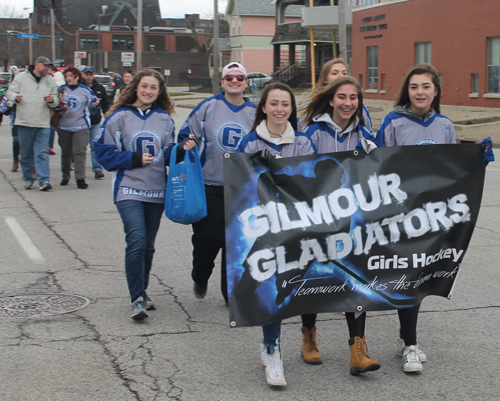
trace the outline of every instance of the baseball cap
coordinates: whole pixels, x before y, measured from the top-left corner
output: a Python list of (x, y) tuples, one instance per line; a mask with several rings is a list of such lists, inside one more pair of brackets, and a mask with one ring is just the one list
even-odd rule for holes
[(94, 67), (89, 65), (90, 66), (85, 66), (82, 71), (84, 74), (88, 72), (95, 73), (95, 71)]
[(39, 56), (35, 61), (37, 63), (41, 63), (45, 65), (53, 65), (49, 58), (43, 56)]
[(247, 73), (247, 72), (244, 66), (239, 63), (235, 62), (232, 62), (228, 64), (223, 68), (222, 77), (223, 78), (229, 73), (238, 71), (238, 72), (242, 73), (245, 77), (246, 79)]

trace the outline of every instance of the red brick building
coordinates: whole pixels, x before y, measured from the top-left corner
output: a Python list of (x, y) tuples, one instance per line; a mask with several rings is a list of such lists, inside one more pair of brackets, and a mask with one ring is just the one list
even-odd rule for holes
[(407, 70), (419, 62), (428, 62), (435, 66), (440, 76), (443, 93), (442, 104), (487, 107), (500, 107), (500, 1), (484, 0), (395, 0), (353, 10), (352, 35), (352, 75), (360, 81), (365, 92), (365, 97), (370, 99), (393, 100)]

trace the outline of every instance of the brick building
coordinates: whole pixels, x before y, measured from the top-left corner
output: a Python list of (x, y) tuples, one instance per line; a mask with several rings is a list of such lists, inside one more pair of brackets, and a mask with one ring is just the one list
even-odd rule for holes
[[(33, 41), (33, 57), (44, 55), (57, 60), (61, 65), (80, 64), (95, 65), (98, 70), (122, 72), (129, 69), (137, 69), (135, 62), (124, 61), (123, 52), (128, 56), (132, 53), (137, 61), (137, 3), (129, 1), (87, 0), (33, 0), (34, 7), (30, 17), (33, 33), (41, 35), (40, 39)], [(202, 60), (194, 42), (193, 35), (184, 18), (177, 19), (161, 18), (158, 0), (143, 0), (142, 35), (142, 66), (170, 72), (169, 84), (188, 84), (188, 76), (202, 76)], [(28, 54), (27, 51), (17, 52), (17, 59), (7, 53), (15, 54), (13, 50), (27, 47), (28, 41), (9, 37), (4, 46), (0, 45), (0, 55), (4, 64), (8, 64), (9, 58), (16, 64), (23, 66), (28, 62), (27, 57), (21, 58), (21, 54)], [(213, 20), (202, 20), (195, 14), (185, 16), (193, 21), (199, 43), (203, 42), (207, 36), (210, 40), (213, 29)], [(52, 54), (51, 37), (51, 9), (54, 10), (55, 44), (55, 55)], [(222, 19), (221, 30), (221, 38), (227, 37), (227, 24)], [(28, 18), (22, 27), (14, 28), (27, 33)], [(84, 57), (75, 59), (75, 52)]]
[(406, 71), (419, 62), (428, 62), (435, 66), (440, 76), (443, 93), (441, 103), (446, 104), (485, 107), (500, 107), (500, 89), (499, 85), (500, 69), (500, 2), (488, 0), (396, 0), (352, 10), (352, 75), (359, 80), (365, 91), (365, 97), (370, 99), (393, 100)]

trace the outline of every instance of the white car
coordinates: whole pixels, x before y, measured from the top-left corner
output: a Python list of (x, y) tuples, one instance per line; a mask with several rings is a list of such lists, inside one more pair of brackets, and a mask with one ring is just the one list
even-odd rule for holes
[(272, 81), (272, 77), (266, 74), (257, 72), (258, 73), (254, 72), (253, 73), (249, 73), (248, 72), (247, 77), (249, 84), (250, 85), (254, 83), (258, 86), (257, 87), (261, 88), (268, 84)]

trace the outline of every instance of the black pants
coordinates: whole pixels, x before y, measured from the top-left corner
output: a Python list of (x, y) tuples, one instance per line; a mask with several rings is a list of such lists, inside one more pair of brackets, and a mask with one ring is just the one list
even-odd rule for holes
[(398, 310), (398, 314), (400, 322), (400, 338), (404, 340), (406, 346), (417, 345), (417, 331), (416, 331), (418, 315), (420, 306), (420, 304), (411, 308), (401, 309)]
[(224, 188), (220, 186), (205, 185), (206, 196), (207, 200), (207, 216), (200, 221), (192, 225), (193, 231), (192, 241), (193, 247), (193, 262), (192, 279), (197, 283), (202, 284), (207, 283), (215, 266), (214, 262), (221, 248), (222, 250), (221, 275), (221, 291), (227, 303), (227, 281), (226, 266), (225, 243), (224, 195)]
[[(353, 338), (357, 336), (362, 338), (365, 334), (366, 313), (364, 312), (359, 315), (357, 319), (354, 312), (346, 312), (345, 315), (349, 331), (349, 338)], [(317, 314), (310, 314), (306, 315), (301, 315), (303, 327), (310, 329), (315, 326)]]

